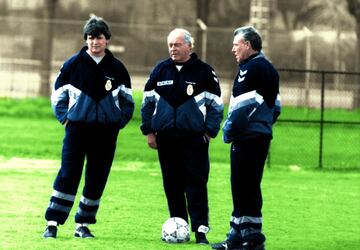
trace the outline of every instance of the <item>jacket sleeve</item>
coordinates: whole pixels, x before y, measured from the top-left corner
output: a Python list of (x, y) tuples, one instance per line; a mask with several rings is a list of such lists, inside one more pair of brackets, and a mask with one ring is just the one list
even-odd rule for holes
[(281, 110), (281, 101), (279, 91), (279, 75), (275, 68), (270, 64), (262, 64), (257, 67), (253, 69), (256, 70), (256, 75), (258, 79), (256, 83), (262, 83), (257, 86), (258, 92), (260, 94), (264, 97), (264, 101), (266, 102), (269, 107), (273, 109), (273, 119), (272, 124), (274, 124), (280, 114)]
[(59, 121), (60, 123), (64, 124), (67, 119), (67, 115), (69, 104), (69, 92), (67, 87), (69, 86), (68, 81), (68, 67), (65, 63), (61, 68), (59, 74), (56, 79), (52, 90), (51, 99), (51, 105), (54, 113), (56, 117)]
[(128, 72), (125, 67), (122, 67), (122, 84), (120, 85), (120, 89), (118, 95), (118, 101), (119, 107), (121, 111), (121, 116), (119, 124), (120, 129), (124, 127), (130, 120), (132, 118), (135, 106), (133, 98), (131, 84), (131, 80)]
[(150, 133), (154, 133), (155, 131), (151, 128), (152, 118), (155, 111), (157, 102), (159, 98), (158, 94), (155, 91), (155, 86), (156, 82), (155, 77), (155, 69), (150, 75), (150, 76), (145, 86), (143, 96), (141, 110), (141, 114), (142, 122), (140, 128), (143, 134), (146, 135)]
[(122, 112), (121, 113), (121, 117), (120, 121), (119, 126), (120, 129), (124, 127), (130, 120), (132, 118), (135, 106), (134, 101), (132, 95), (132, 91), (131, 87), (127, 87), (126, 85), (122, 85), (120, 89), (119, 96), (119, 106)]
[(274, 110), (273, 121), (273, 125), (276, 122), (281, 113), (281, 102), (280, 93), (279, 95), (278, 93), (277, 98), (275, 102)]
[(205, 131), (210, 137), (215, 138), (220, 130), (220, 125), (223, 118), (224, 104), (221, 96), (221, 92), (219, 80), (216, 75), (215, 71), (212, 68), (211, 70), (209, 82), (209, 91), (205, 92), (205, 104), (207, 109), (205, 121)]
[(245, 93), (236, 97), (232, 96), (230, 102), (228, 115), (223, 125), (223, 139), (225, 143), (229, 143), (235, 140), (238, 134), (246, 128), (252, 115), (254, 114), (257, 109), (264, 101), (261, 95), (259, 95), (255, 90), (250, 92)]

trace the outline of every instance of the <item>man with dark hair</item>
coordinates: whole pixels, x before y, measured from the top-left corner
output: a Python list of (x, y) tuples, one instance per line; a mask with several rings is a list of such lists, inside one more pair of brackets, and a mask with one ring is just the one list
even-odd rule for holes
[(265, 250), (265, 236), (262, 232), (262, 204), (261, 183), (264, 166), (272, 137), (272, 127), (280, 113), (280, 102), (278, 98), (279, 88), (279, 76), (277, 71), (261, 52), (262, 42), (260, 35), (253, 27), (246, 26), (235, 30), (232, 50), (239, 65), (239, 70), (234, 80), (228, 115), (223, 126), (223, 138), (225, 143), (231, 143), (231, 185), (233, 204), (233, 211), (230, 220), (230, 230), (225, 241), (212, 245), (212, 249)]
[(126, 68), (107, 48), (111, 35), (109, 28), (104, 20), (96, 16), (92, 16), (85, 25), (83, 31), (87, 45), (64, 63), (55, 82), (51, 98), (53, 109), (57, 119), (65, 128), (65, 137), (63, 142), (61, 167), (53, 184), (53, 192), (45, 216), (47, 223), (46, 229), (43, 235), (44, 238), (57, 238), (57, 226), (65, 223), (73, 205), (82, 174), (84, 162), (86, 157), (85, 183), (75, 217), (76, 227), (74, 237), (89, 238), (94, 237), (87, 225), (96, 223), (96, 216), (99, 206), (101, 197), (105, 187), (115, 153), (117, 138), (120, 129), (124, 128), (131, 118), (134, 110), (130, 77)]
[(84, 40), (87, 40), (87, 36), (90, 35), (96, 37), (102, 34), (105, 36), (106, 40), (110, 40), (111, 36), (111, 33), (109, 28), (105, 21), (101, 18), (94, 15), (91, 15), (91, 17), (86, 23), (84, 26), (83, 30)]
[(208, 153), (210, 138), (214, 138), (218, 133), (223, 114), (223, 105), (219, 81), (213, 68), (200, 60), (192, 50), (194, 42), (190, 33), (186, 30), (178, 28), (170, 32), (167, 38), (168, 49), (170, 57), (157, 65), (152, 72), (145, 86), (144, 95), (141, 111), (142, 119), (141, 129), (143, 134), (147, 136), (148, 147), (158, 150), (158, 155), (163, 178), (163, 185), (167, 200), (170, 217), (179, 217), (188, 222), (188, 215), (190, 216), (191, 228), (195, 233), (196, 243), (201, 244), (209, 244), (206, 234), (209, 230), (207, 181), (209, 174), (209, 157)]

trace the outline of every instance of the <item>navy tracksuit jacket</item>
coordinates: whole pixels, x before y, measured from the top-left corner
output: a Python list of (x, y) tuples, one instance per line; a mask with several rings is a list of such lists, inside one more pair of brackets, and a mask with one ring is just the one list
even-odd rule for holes
[(159, 63), (153, 70), (145, 86), (143, 101), (141, 109), (142, 120), (141, 129), (144, 135), (151, 133), (156, 134), (159, 159), (163, 177), (163, 184), (168, 203), (169, 212), (171, 217), (180, 217), (188, 221), (188, 212), (190, 216), (192, 231), (196, 231), (200, 225), (208, 226), (208, 209), (207, 184), (209, 172), (209, 161), (208, 152), (209, 140), (207, 136), (214, 137), (218, 134), (223, 115), (223, 104), (219, 82), (215, 72), (209, 65), (203, 62), (193, 53), (190, 60), (181, 65), (176, 65), (174, 61), (170, 58)]
[(84, 47), (77, 53), (66, 61), (60, 71), (55, 83), (51, 98), (53, 109), (57, 119), (63, 124), (67, 122), (65, 129), (65, 137), (63, 143), (61, 167), (54, 182), (52, 195), (45, 216), (46, 220), (53, 220), (61, 224), (65, 223), (72, 207), (81, 177), (84, 163), (86, 158), (85, 184), (75, 219), (76, 223), (96, 223), (95, 218), (103, 191), (110, 171), (115, 151), (118, 133), (131, 119), (134, 109), (134, 103), (132, 98), (131, 81), (127, 70), (123, 64), (113, 56), (110, 51), (106, 49), (106, 54), (98, 64), (94, 61), (86, 51), (88, 47)]
[(233, 203), (233, 210), (230, 222), (231, 227), (236, 230), (237, 234), (229, 234), (231, 238), (235, 235), (239, 241), (256, 241), (260, 243), (266, 240), (261, 231), (262, 227), (262, 217), (261, 210), (262, 206), (261, 183), (264, 165), (272, 137), (272, 127), (280, 113), (279, 84), (279, 76), (277, 71), (262, 53), (257, 53), (248, 58), (239, 65), (239, 70), (235, 78), (233, 86), (228, 115), (223, 126), (223, 140), (227, 143), (232, 143), (231, 148), (231, 183)]

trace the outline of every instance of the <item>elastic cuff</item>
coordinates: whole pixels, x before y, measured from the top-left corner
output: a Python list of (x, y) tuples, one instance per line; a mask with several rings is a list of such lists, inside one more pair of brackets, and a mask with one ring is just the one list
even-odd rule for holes
[(87, 227), (90, 225), (87, 223), (76, 223), (76, 229), (78, 229), (80, 227)]
[(47, 226), (58, 226), (58, 222), (56, 221), (54, 221), (50, 220), (52, 221), (47, 221)]
[(200, 225), (197, 230), (197, 232), (199, 232), (207, 234), (210, 230), (210, 228), (206, 226), (202, 225)]

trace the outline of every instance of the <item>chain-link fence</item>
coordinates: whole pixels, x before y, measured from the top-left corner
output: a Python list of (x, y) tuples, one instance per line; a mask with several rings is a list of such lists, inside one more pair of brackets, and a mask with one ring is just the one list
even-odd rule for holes
[[(281, 83), (281, 94), (284, 107), (279, 123), (274, 128), (275, 134), (267, 165), (302, 166), (337, 169), (343, 169), (360, 168), (360, 77), (358, 73), (280, 69)], [(2, 45), (0, 52), (0, 96), (15, 97), (34, 97), (39, 95), (41, 86), (42, 69), (44, 48), (44, 41), (50, 41), (44, 32), (44, 25), (53, 24), (53, 36), (50, 40), (52, 44), (50, 84), (52, 83), (62, 63), (69, 57), (85, 45), (82, 34), (83, 21), (54, 20), (54, 21), (32, 18), (22, 18), (0, 17), (3, 25), (0, 29), (0, 41)], [(142, 90), (147, 76), (158, 61), (168, 56), (166, 41), (166, 37), (169, 31), (175, 27), (171, 25), (148, 25), (109, 23), (113, 34), (110, 48), (114, 54), (122, 60), (130, 72), (134, 89)], [(232, 81), (237, 66), (231, 52), (233, 28), (209, 28), (206, 32), (207, 40), (206, 55), (202, 55), (202, 47), (198, 44), (195, 49), (199, 56), (206, 56), (206, 61), (215, 68), (221, 80), (224, 100), (229, 100)], [(276, 67), (279, 60), (276, 52), (276, 46), (281, 47), (281, 43), (275, 45), (275, 38), (270, 48), (271, 59)], [(204, 35), (198, 26), (187, 26), (186, 28), (196, 37)], [(289, 68), (297, 66), (289, 63)], [(301, 61), (300, 55), (295, 61)], [(276, 135), (282, 131), (280, 136)]]
[[(42, 74), (41, 69), (51, 68), (51, 76), (49, 83), (53, 81), (61, 65), (66, 59), (79, 50), (85, 45), (82, 32), (85, 21), (69, 20), (50, 20), (27, 17), (0, 17), (2, 24), (0, 31), (0, 41), (3, 45), (0, 55), (0, 95), (16, 97), (29, 97), (39, 95)], [(177, 26), (172, 24), (167, 25), (116, 23), (109, 22), (112, 34), (109, 48), (115, 56), (119, 58), (127, 67), (131, 75), (148, 75), (157, 62), (168, 57), (166, 38), (169, 32)], [(194, 51), (201, 57), (206, 57), (206, 61), (215, 68), (220, 78), (225, 79), (231, 78), (236, 67), (234, 59), (231, 53), (232, 37), (232, 29), (216, 28), (209, 29), (205, 34), (207, 38), (206, 48), (201, 48), (200, 37), (205, 36), (195, 22), (194, 26), (188, 26), (184, 27), (192, 33), (196, 40)], [(47, 43), (51, 43), (51, 61), (43, 60), (47, 57), (45, 49), (49, 47)], [(143, 82), (134, 82), (134, 85), (143, 85)], [(53, 37), (48, 37), (49, 28)], [(50, 63), (51, 67), (43, 66)], [(205, 49), (206, 54), (202, 53)]]
[[(279, 121), (275, 128), (275, 135), (268, 161), (268, 167), (272, 164), (288, 166), (296, 168), (302, 166), (341, 170), (350, 169), (360, 169), (360, 94), (359, 73), (327, 71), (320, 71), (280, 69), (281, 83), (281, 95), (284, 108)], [(276, 134), (277, 129), (282, 131), (280, 139)], [(284, 145), (289, 148), (284, 149)], [(278, 152), (287, 152), (285, 154)]]

